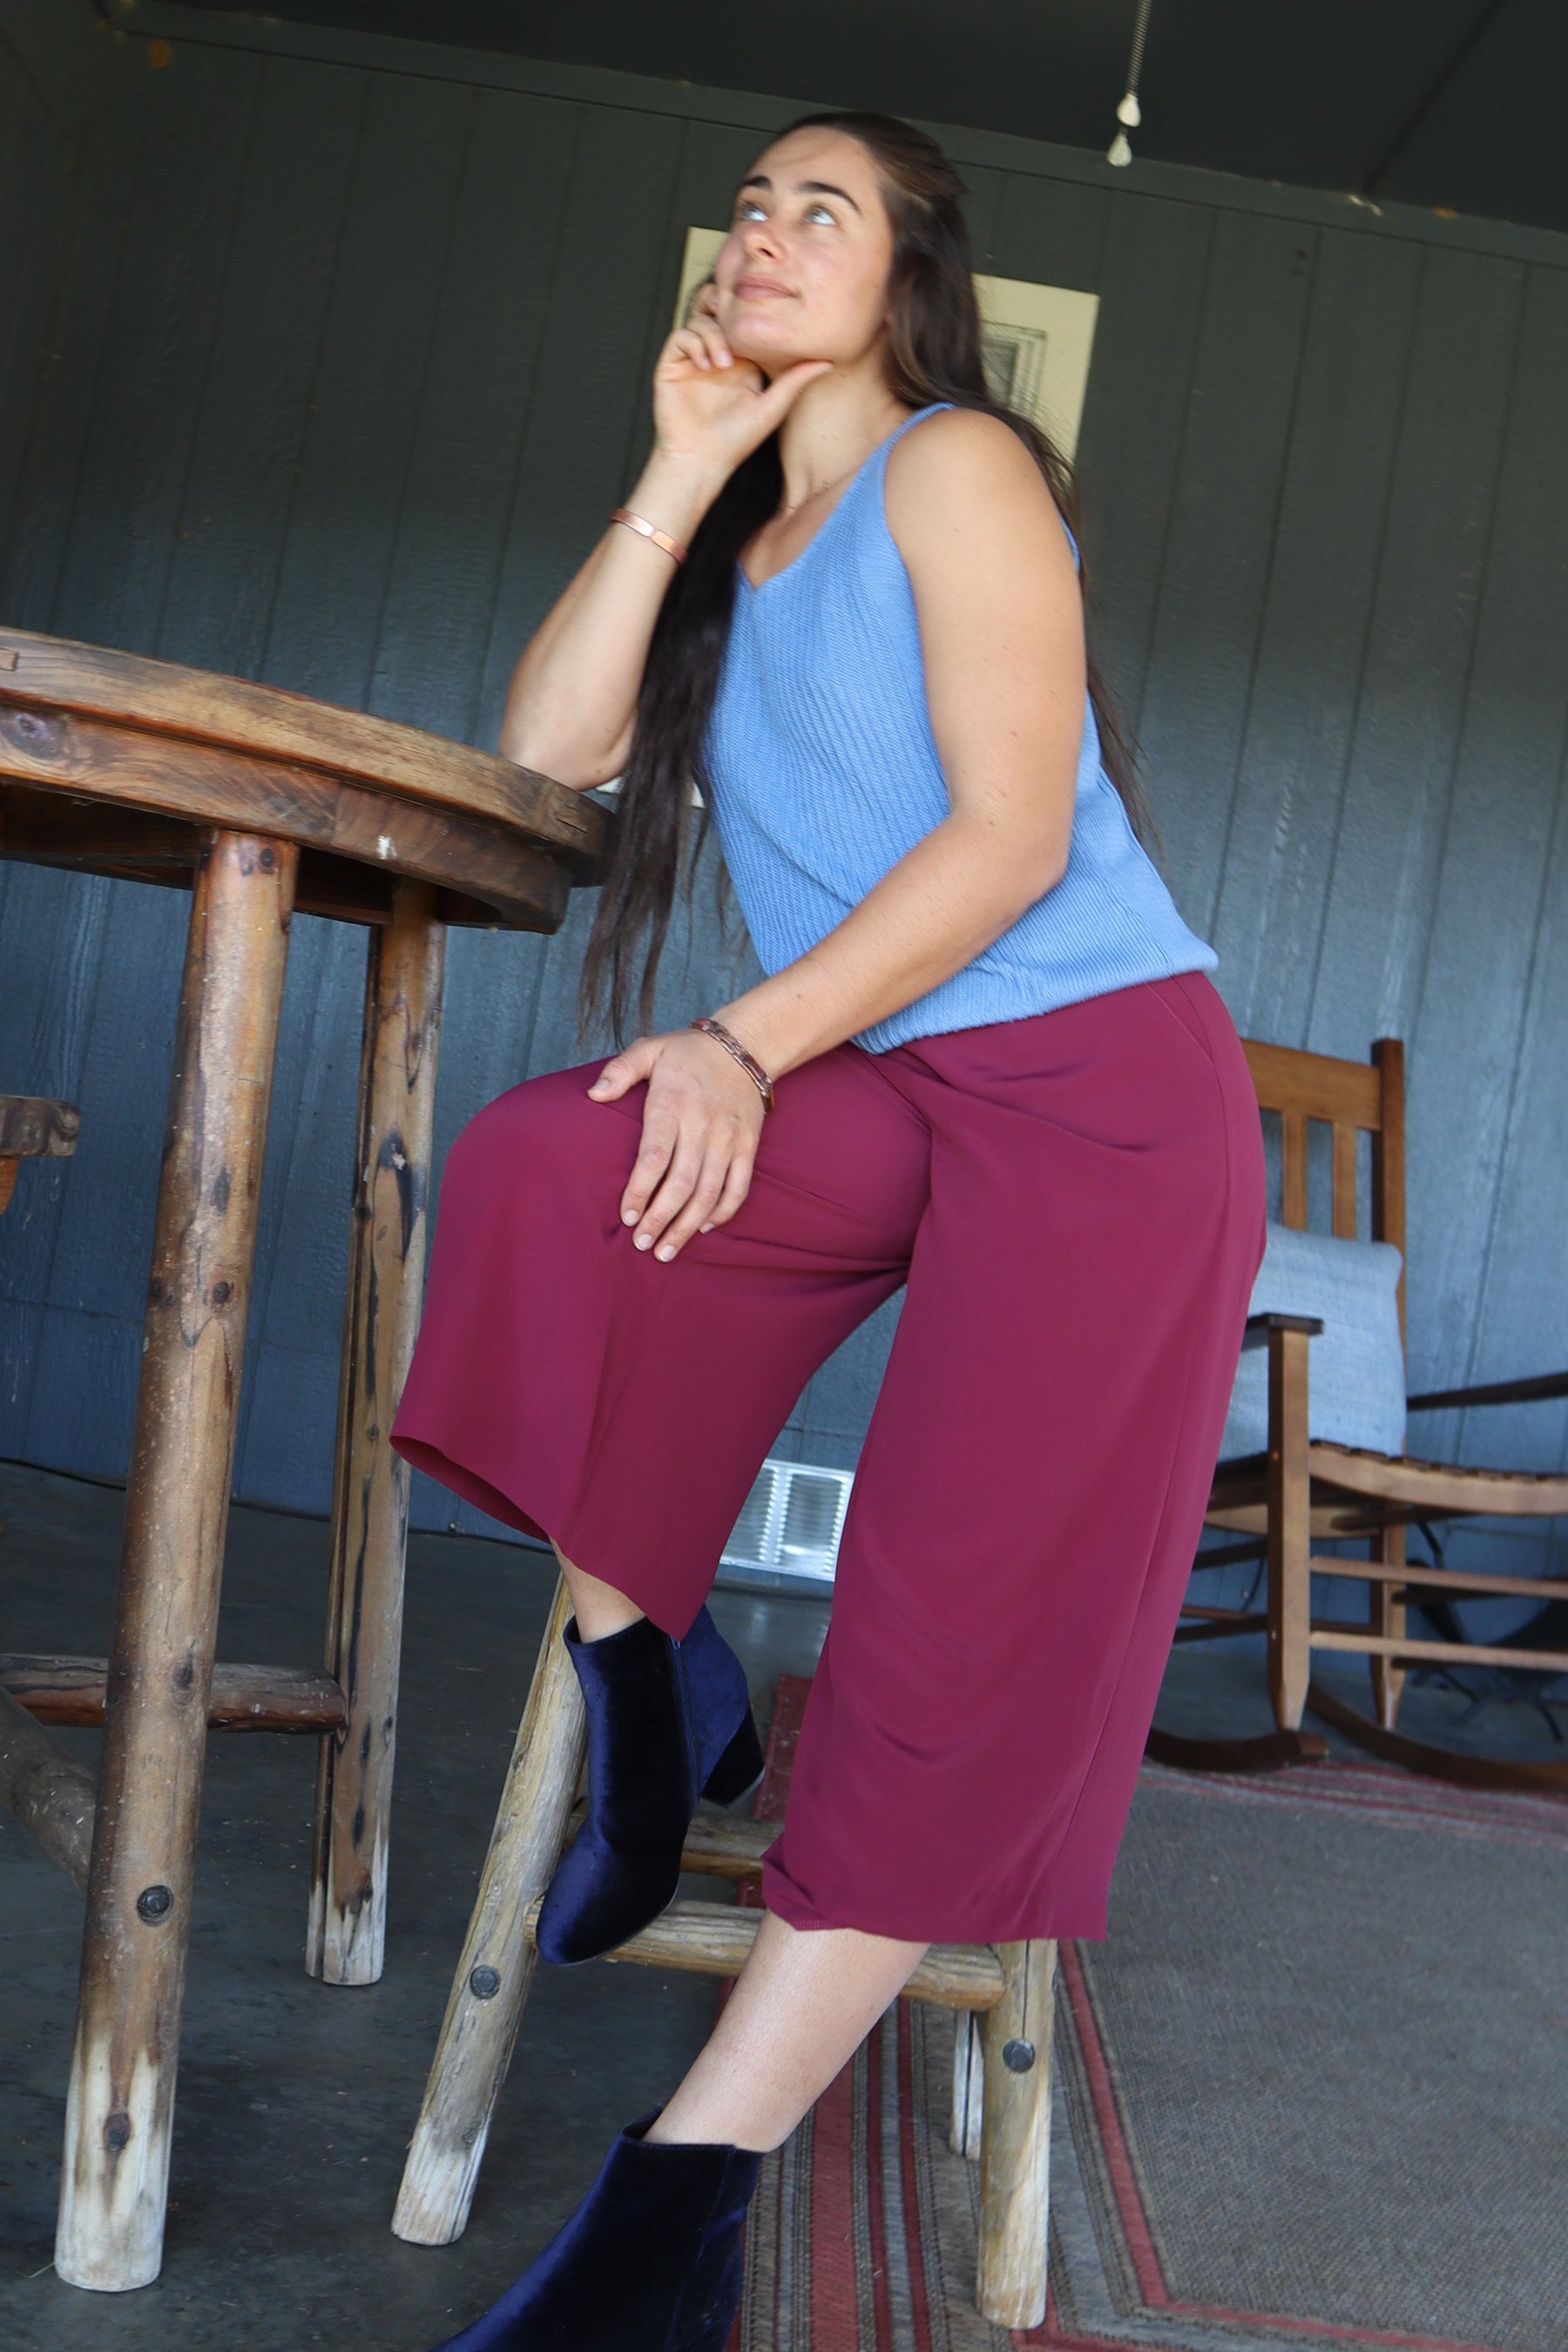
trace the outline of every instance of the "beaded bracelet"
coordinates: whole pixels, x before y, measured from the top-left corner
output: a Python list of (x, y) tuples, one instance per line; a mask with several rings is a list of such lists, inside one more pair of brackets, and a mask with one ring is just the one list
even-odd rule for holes
[(712, 1016), (700, 1016), (689, 1024), (690, 1027), (711, 1036), (723, 1046), (741, 1066), (757, 1087), (762, 1096), (765, 1110), (771, 1112), (775, 1107), (773, 1083), (767, 1073), (738, 1039)]

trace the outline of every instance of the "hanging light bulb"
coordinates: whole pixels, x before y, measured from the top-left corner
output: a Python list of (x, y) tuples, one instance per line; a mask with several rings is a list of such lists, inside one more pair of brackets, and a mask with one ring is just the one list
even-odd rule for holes
[(1107, 152), (1107, 161), (1118, 168), (1131, 164), (1133, 151), (1126, 134), (1128, 129), (1139, 127), (1142, 119), (1137, 93), (1152, 0), (1139, 0), (1125, 91), (1116, 109), (1116, 118), (1121, 127)]

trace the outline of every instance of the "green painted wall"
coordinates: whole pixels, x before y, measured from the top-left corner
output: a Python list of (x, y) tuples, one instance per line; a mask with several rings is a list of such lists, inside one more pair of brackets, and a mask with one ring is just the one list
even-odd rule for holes
[[(1245, 1031), (1341, 1054), (1400, 1033), (1411, 1061), (1411, 1369), (1414, 1386), (1545, 1369), (1567, 1360), (1568, 828), (1560, 824), (1568, 730), (1568, 239), (1149, 165), (1118, 175), (1089, 154), (958, 131), (982, 268), (1098, 290), (1100, 317), (1079, 453), (1110, 662), (1143, 745), (1176, 898), (1221, 951), (1220, 986)], [(647, 429), (647, 373), (668, 315), (686, 224), (721, 217), (733, 177), (787, 109), (764, 99), (142, 6), (136, 23), (174, 41), (160, 68), (144, 37), (106, 37), (110, 67), (83, 140), (74, 231), (42, 378), (6, 360), (7, 415), (37, 383), (0, 556), (0, 612), (12, 622), (247, 674), (489, 743), (510, 663), (635, 473)], [(170, 894), (0, 866), (0, 1087), (71, 1094), (85, 1110), (78, 1159), (29, 1177), (0, 1230), (0, 1454), (113, 1475), (123, 1464), (184, 902)], [(363, 934), (301, 918), (292, 954), (238, 1475), (241, 1493), (319, 1508), (327, 1496)], [(556, 940), (455, 937), (440, 1102), (441, 1138), (508, 1082), (578, 1057), (568, 1015), (587, 903)], [(810, 1460), (853, 1461), (892, 1328), (889, 1308), (814, 1381), (780, 1446)], [(1487, 1445), (1540, 1467), (1563, 1460), (1568, 1412), (1548, 1405), (1421, 1433), (1424, 1447)], [(686, 969), (672, 958), (664, 1016), (676, 1021), (727, 988), (702, 898)], [(0, 79), (5, 135), (34, 101)], [(424, 1487), (427, 1523), (477, 1523)]]

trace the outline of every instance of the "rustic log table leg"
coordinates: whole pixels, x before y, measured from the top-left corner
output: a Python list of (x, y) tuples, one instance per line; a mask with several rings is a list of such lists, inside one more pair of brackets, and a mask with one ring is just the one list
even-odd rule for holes
[(390, 1449), (388, 1433), (412, 1353), (421, 1307), (445, 943), (433, 887), (405, 880), (394, 888), (392, 922), (370, 937), (353, 1214), (340, 1391), (325, 1664), (343, 1691), (349, 1711), (345, 1727), (321, 1740), (313, 1882), (307, 1944), (308, 1972), (334, 1984), (369, 1985), (380, 1979), (384, 1958), (388, 1844), (409, 1485), (409, 1466)]
[(153, 1255), (108, 1685), (56, 2247), (56, 2271), (68, 2284), (113, 2292), (149, 2284), (159, 2273), (202, 1774), (236, 1422), (268, 1102), (298, 855), (293, 845), (218, 830), (205, 835), (195, 881)]
[(984, 2113), (981, 2155), (981, 2200), (976, 2300), (981, 2314), (1004, 2328), (1031, 2329), (1046, 2318), (1052, 2042), (1057, 1944), (1047, 1939), (1000, 1946), (1005, 1980), (1004, 1999), (983, 2016)]

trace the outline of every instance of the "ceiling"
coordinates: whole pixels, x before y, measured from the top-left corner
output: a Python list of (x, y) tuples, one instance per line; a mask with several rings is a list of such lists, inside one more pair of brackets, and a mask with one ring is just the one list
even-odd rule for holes
[[(1135, 148), (1138, 156), (1568, 230), (1568, 0), (1152, 0)], [(1136, 10), (1128, 0), (795, 0), (773, 9), (739, 9), (729, 0), (266, 0), (266, 15), (837, 105), (859, 105), (1103, 151), (1113, 133)], [(241, 0), (192, 0), (216, 12), (246, 14)]]

